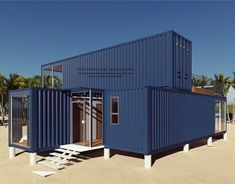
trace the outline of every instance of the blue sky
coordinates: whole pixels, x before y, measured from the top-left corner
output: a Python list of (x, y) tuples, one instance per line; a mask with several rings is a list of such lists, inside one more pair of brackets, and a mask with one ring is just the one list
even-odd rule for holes
[(230, 76), (235, 69), (235, 2), (165, 2), (61, 2), (0, 2), (0, 72), (6, 74), (13, 72), (28, 76), (40, 74), (40, 65), (68, 57), (120, 43), (165, 31), (172, 29), (181, 34), (192, 41), (193, 45), (193, 73), (211, 76), (215, 73), (222, 72)]

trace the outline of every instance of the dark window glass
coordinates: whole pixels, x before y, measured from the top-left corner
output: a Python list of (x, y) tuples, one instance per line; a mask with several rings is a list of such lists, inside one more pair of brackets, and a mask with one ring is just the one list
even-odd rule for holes
[(114, 124), (118, 124), (118, 115), (112, 115), (112, 123)]
[(11, 143), (18, 144), (25, 147), (29, 146), (28, 136), (29, 134), (29, 97), (13, 97), (11, 101), (12, 105), (11, 114)]
[(111, 110), (110, 114), (111, 124), (119, 124), (119, 98), (117, 97), (111, 97), (110, 100), (110, 112)]
[(118, 113), (118, 99), (116, 98), (112, 98), (112, 113)]

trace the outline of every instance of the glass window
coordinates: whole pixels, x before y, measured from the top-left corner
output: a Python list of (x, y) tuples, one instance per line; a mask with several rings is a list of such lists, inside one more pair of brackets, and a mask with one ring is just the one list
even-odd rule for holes
[(63, 68), (61, 63), (60, 65), (56, 65), (48, 67), (43, 68), (42, 71), (42, 79), (43, 83), (42, 87), (46, 88), (50, 88), (61, 89), (63, 86)]
[(29, 145), (28, 137), (29, 133), (29, 97), (27, 96), (25, 97), (12, 97), (12, 102), (11, 108), (12, 106), (11, 113), (11, 143), (18, 144), (25, 147), (28, 147)]
[(215, 133), (222, 132), (222, 131), (226, 131), (226, 102), (222, 101), (216, 101), (215, 104)]
[(222, 101), (221, 104), (221, 131), (226, 131), (226, 102)]
[(111, 124), (119, 124), (119, 97), (111, 97), (110, 100), (110, 105), (111, 115), (110, 113), (111, 119)]

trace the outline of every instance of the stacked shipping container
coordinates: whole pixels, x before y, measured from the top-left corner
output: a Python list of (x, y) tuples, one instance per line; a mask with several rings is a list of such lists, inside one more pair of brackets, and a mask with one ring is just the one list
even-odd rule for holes
[(100, 50), (77, 56), (42, 66), (42, 70), (54, 65), (59, 64), (63, 65), (63, 82), (64, 80), (63, 89), (84, 87), (85, 88), (94, 88), (108, 90), (117, 90), (141, 88), (145, 86), (151, 86), (177, 88), (178, 89), (191, 91), (192, 68), (192, 42), (172, 31), (168, 31), (157, 35), (151, 36)]
[[(29, 147), (23, 147), (13, 143), (9, 132), (9, 145), (33, 152), (43, 151), (56, 148), (63, 144), (71, 143), (71, 125), (72, 121), (70, 113), (72, 93), (77, 91), (81, 92), (84, 89), (99, 89), (103, 94), (103, 118), (104, 130), (103, 143), (106, 148), (116, 149), (148, 155), (174, 147), (182, 145), (191, 141), (211, 136), (217, 133), (223, 133), (227, 130), (224, 121), (219, 131), (215, 132), (215, 105), (217, 101), (225, 103), (226, 99), (221, 97), (196, 94), (191, 92), (192, 68), (192, 43), (188, 40), (173, 31), (169, 31), (160, 34), (129, 42), (115, 46), (47, 64), (42, 66), (42, 74), (55, 66), (61, 65), (57, 67), (57, 71), (63, 71), (63, 86), (64, 90), (32, 89), (20, 91), (10, 91), (10, 98), (27, 95), (30, 99), (29, 142)], [(119, 97), (119, 123), (115, 125), (111, 123), (110, 109), (111, 97)], [(10, 129), (15, 126), (14, 121), (10, 119)], [(10, 108), (15, 104), (10, 104)]]

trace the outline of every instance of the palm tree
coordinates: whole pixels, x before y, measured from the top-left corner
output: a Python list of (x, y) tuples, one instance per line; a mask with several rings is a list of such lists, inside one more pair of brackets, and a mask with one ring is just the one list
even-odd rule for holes
[(204, 75), (200, 75), (202, 76), (193, 76), (192, 80), (193, 86), (198, 86), (203, 87), (207, 85), (208, 85), (211, 79)]
[(29, 86), (30, 88), (35, 87), (41, 87), (41, 76), (37, 75), (33, 77), (24, 78), (25, 84), (25, 85), (28, 89)]
[(226, 95), (231, 84), (231, 82), (230, 77), (224, 77), (226, 76), (222, 73), (217, 74), (213, 75), (215, 76), (214, 84), (215, 88), (215, 92), (220, 95), (225, 96), (226, 96)]
[[(62, 88), (62, 84), (61, 79), (57, 76), (53, 76), (52, 78), (52, 75), (47, 75), (45, 79), (44, 80), (44, 87), (47, 88), (55, 88), (59, 89)], [(54, 82), (53, 84), (53, 80), (54, 78)]]
[(10, 75), (9, 73), (9, 78), (6, 78), (6, 82), (7, 88), (8, 90), (12, 90), (21, 88), (25, 88), (26, 87), (24, 77), (21, 76), (15, 73), (11, 73)]

